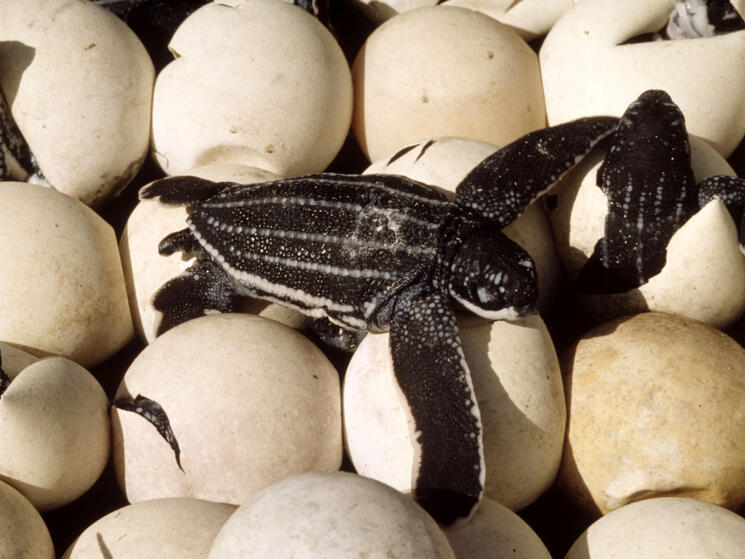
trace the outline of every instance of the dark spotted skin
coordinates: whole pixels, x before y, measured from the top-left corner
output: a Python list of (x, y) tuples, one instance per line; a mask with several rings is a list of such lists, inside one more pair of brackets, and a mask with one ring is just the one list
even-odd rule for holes
[(25, 181), (34, 176), (44, 179), (27, 143), (14, 120), (4, 95), (0, 91), (0, 181)]
[(167, 282), (156, 295), (153, 305), (164, 313), (161, 331), (210, 311), (231, 312), (235, 294), (250, 295), (279, 303), (356, 332), (390, 330), (390, 345), (396, 379), (407, 401), (414, 423), (412, 441), (420, 458), (412, 471), (415, 498), (443, 525), (453, 525), (471, 516), (483, 493), (484, 471), (480, 415), (467, 365), (461, 347), (454, 310), (461, 307), (490, 319), (514, 318), (533, 310), (537, 296), (535, 268), (528, 254), (500, 231), (614, 128), (619, 119), (595, 117), (535, 132), (486, 159), (457, 187), (455, 203), (446, 201), (432, 188), (400, 176), (318, 174), (249, 186), (205, 181), (192, 177), (171, 177), (143, 188), (141, 198), (157, 198), (163, 203), (193, 206), (186, 229), (173, 233), (161, 242), (160, 251), (166, 255), (178, 250), (195, 255), (195, 262), (184, 274)]
[(595, 294), (624, 292), (640, 286), (659, 273), (665, 265), (667, 246), (673, 234), (714, 197), (721, 199), (738, 225), (743, 243), (743, 201), (745, 197), (745, 180), (735, 177), (710, 177), (697, 185), (691, 168), (690, 149), (683, 114), (664, 91), (654, 90), (643, 93), (625, 112), (612, 139), (608, 152), (597, 174), (597, 184), (608, 197), (608, 212), (605, 222), (605, 235), (598, 242), (592, 255), (578, 276), (576, 287), (581, 293)]

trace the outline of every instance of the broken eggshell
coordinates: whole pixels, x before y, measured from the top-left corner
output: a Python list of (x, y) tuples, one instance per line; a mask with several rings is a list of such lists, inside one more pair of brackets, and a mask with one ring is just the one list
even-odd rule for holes
[(537, 56), (524, 40), (512, 30), (487, 15), (464, 8), (435, 6), (402, 13), (385, 22), (371, 34), (357, 55), (352, 67), (355, 101), (352, 126), (359, 145), (370, 161), (376, 161), (403, 145), (426, 137), (447, 136), (468, 137), (503, 146), (527, 133), (545, 126), (545, 110)]
[(250, 557), (254, 559), (347, 559), (360, 557), (384, 558), (456, 559), (446, 537), (431, 517), (417, 504), (385, 484), (347, 472), (308, 472), (281, 480), (265, 488), (239, 507), (220, 530), (209, 553), (209, 559), (232, 559), (238, 557)]
[(551, 559), (551, 555), (544, 544), (530, 526), (516, 514), (503, 505), (492, 499), (484, 497), (473, 517), (456, 529), (446, 530), (445, 534), (458, 559), (501, 559), (507, 557), (511, 559)]
[[(668, 246), (666, 263), (661, 272), (639, 287), (623, 293), (579, 296), (580, 302), (597, 321), (608, 320), (615, 317), (649, 310), (678, 314), (722, 328), (731, 324), (745, 312), (745, 256), (740, 250), (736, 227), (728, 211), (720, 201), (713, 200), (698, 212), (673, 235)], [(596, 182), (596, 174), (606, 152), (598, 148), (560, 181), (551, 194), (556, 206), (549, 214), (559, 258), (573, 281), (593, 253), (597, 241), (604, 236), (604, 226), (607, 213), (607, 198)], [(700, 138), (690, 136), (691, 162), (696, 182), (713, 175), (735, 175), (734, 171), (716, 151)]]
[[(148, 343), (155, 339), (162, 315), (152, 304), (153, 296), (163, 284), (185, 271), (195, 261), (181, 257), (181, 253), (165, 256), (158, 254), (158, 246), (161, 240), (171, 233), (186, 228), (187, 208), (166, 205), (157, 200), (141, 200), (131, 213), (120, 238), (119, 245), (131, 310), (136, 330), (143, 341)], [(267, 171), (238, 164), (223, 164), (206, 166), (188, 170), (184, 174), (218, 182), (225, 181), (249, 184), (273, 180), (279, 177)], [(299, 313), (275, 304), (269, 304), (246, 298), (239, 298), (237, 311), (250, 312), (274, 319), (296, 328), (302, 328), (306, 323), (305, 317)]]
[(340, 394), (338, 373), (317, 347), (298, 332), (275, 321), (247, 314), (218, 314), (204, 316), (178, 325), (157, 338), (140, 353), (128, 369), (116, 394), (116, 400), (143, 396), (157, 402), (165, 413), (180, 454), (176, 454), (152, 423), (138, 414), (115, 406), (112, 410), (114, 467), (119, 483), (131, 503), (161, 497), (192, 497), (237, 504), (268, 484), (288, 475), (309, 470), (333, 470), (339, 468), (342, 454)]
[[(454, 199), (456, 187), (476, 165), (498, 150), (497, 146), (474, 139), (450, 137), (443, 137), (423, 140), (404, 146), (370, 165), (362, 174), (395, 174), (441, 188), (450, 201)], [(506, 235), (526, 250), (536, 263), (539, 296), (538, 307), (541, 312), (548, 310), (556, 290), (556, 285), (560, 272), (559, 260), (555, 250), (551, 228), (541, 203), (535, 203), (528, 206), (518, 218), (503, 230)]]
[(146, 501), (125, 506), (104, 516), (85, 529), (66, 551), (61, 559), (99, 559), (107, 557), (157, 557), (161, 559), (205, 559), (217, 533), (237, 507), (231, 505), (189, 498), (166, 498)]
[(109, 403), (103, 388), (87, 370), (68, 359), (58, 357), (36, 358), (0, 342), (0, 356), (2, 368), (11, 381), (0, 397), (0, 431), (4, 434), (0, 439), (0, 479), (16, 488), (40, 511), (51, 510), (72, 502), (88, 490), (98, 479), (108, 461), (110, 452), (110, 423), (108, 413)]
[(138, 172), (147, 154), (150, 134), (150, 112), (154, 74), (153, 65), (145, 49), (133, 32), (117, 17), (103, 8), (86, 1), (52, 0), (8, 0), (0, 3), (0, 68), (0, 84), (17, 123), (45, 177), (53, 187), (91, 206), (100, 206), (122, 190)]
[[(463, 349), (472, 377), (483, 428), (486, 476), (484, 494), (515, 511), (531, 503), (552, 484), (561, 459), (566, 413), (560, 371), (552, 340), (542, 320), (535, 314), (512, 322), (500, 321), (490, 322), (471, 316), (460, 316), (458, 322)], [(367, 335), (351, 358), (345, 377), (342, 398), (347, 451), (358, 473), (381, 481), (401, 491), (411, 492), (414, 452), (405, 400), (395, 380), (387, 333)]]
[(162, 70), (156, 79), (153, 102), (153, 149), (157, 162), (168, 175), (181, 174), (188, 169), (213, 163), (238, 163), (259, 167), (283, 176), (290, 176), (323, 171), (337, 154), (346, 138), (351, 120), (352, 90), (350, 71), (341, 49), (329, 31), (315, 18), (300, 8), (280, 0), (217, 0), (196, 10), (179, 26), (168, 46), (177, 58)]
[(592, 514), (604, 514), (631, 502), (657, 496), (692, 497), (735, 510), (745, 502), (745, 350), (735, 341), (720, 331), (699, 322), (661, 313), (644, 313), (608, 322), (590, 331), (562, 356), (568, 406), (568, 427), (564, 454), (557, 482), (572, 501)]
[(51, 536), (40, 514), (23, 495), (6, 483), (0, 482), (0, 524), (3, 528), (0, 532), (0, 559), (55, 559), (55, 551)]
[[(709, 37), (622, 44), (629, 39), (664, 28), (675, 5), (675, 0), (630, 0), (622, 3), (612, 0), (584, 0), (579, 2), (558, 21), (548, 34), (540, 49), (540, 59), (548, 122), (553, 125), (586, 116), (603, 115), (621, 115), (640, 92), (650, 89), (666, 90), (685, 114), (688, 131), (704, 139), (726, 157), (733, 151), (745, 134), (745, 30)], [(743, 15), (745, 2), (738, 0), (734, 5)]]
[(724, 508), (694, 499), (675, 497), (649, 499), (627, 505), (596, 521), (581, 535), (566, 554), (565, 559), (618, 559), (622, 558), (647, 559), (710, 559), (716, 557), (738, 559), (745, 558), (745, 519)]
[(415, 9), (437, 5), (453, 6), (466, 8), (483, 13), (497, 20), (513, 29), (526, 40), (530, 40), (546, 33), (562, 14), (573, 5), (573, 0), (524, 0), (516, 2), (512, 0), (428, 0), (354, 0), (354, 4), (359, 6), (365, 15), (375, 23), (379, 24), (399, 13)]
[(130, 340), (134, 333), (114, 230), (100, 216), (79, 201), (52, 189), (25, 183), (5, 182), (0, 184), (0, 237), (5, 240), (0, 245), (0, 277), (3, 283), (0, 298), (0, 339), (37, 355), (62, 355), (86, 367), (96, 365), (113, 355)]

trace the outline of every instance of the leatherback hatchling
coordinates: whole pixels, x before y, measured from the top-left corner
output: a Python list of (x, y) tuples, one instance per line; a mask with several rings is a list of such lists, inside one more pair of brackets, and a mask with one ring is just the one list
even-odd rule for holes
[(482, 161), (459, 185), (452, 203), (431, 187), (396, 175), (351, 175), (323, 173), (251, 185), (212, 182), (192, 177), (173, 177), (159, 180), (141, 190), (141, 198), (158, 198), (166, 204), (193, 206), (185, 229), (167, 236), (160, 244), (160, 253), (189, 252), (197, 259), (183, 274), (167, 282), (154, 297), (155, 307), (164, 313), (159, 332), (209, 312), (231, 312), (237, 294), (273, 301), (355, 332), (390, 330), (390, 344), (396, 377), (416, 424), (413, 440), (420, 457), (413, 473), (415, 497), (441, 524), (448, 525), (471, 515), (482, 495), (484, 472), (480, 415), (460, 343), (453, 307), (464, 308), (488, 319), (513, 318), (533, 310), (537, 296), (536, 271), (529, 255), (500, 231), (526, 207), (615, 128), (618, 118), (595, 116), (530, 133)]

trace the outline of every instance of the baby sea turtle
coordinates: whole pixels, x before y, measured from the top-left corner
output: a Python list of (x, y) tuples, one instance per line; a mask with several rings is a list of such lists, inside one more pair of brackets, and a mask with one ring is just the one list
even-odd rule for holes
[(621, 293), (640, 286), (661, 271), (666, 261), (666, 250), (672, 235), (706, 204), (716, 197), (725, 204), (737, 227), (740, 246), (745, 242), (745, 179), (729, 176), (711, 176), (696, 184), (691, 167), (690, 148), (683, 114), (665, 91), (651, 90), (642, 94), (624, 113), (612, 138), (605, 158), (597, 174), (597, 184), (608, 198), (608, 213), (605, 220), (604, 237), (598, 241), (591, 256), (577, 278), (576, 287), (580, 293)]
[(154, 182), (140, 191), (141, 198), (159, 198), (163, 203), (193, 206), (186, 229), (170, 234), (159, 244), (162, 255), (182, 251), (196, 256), (195, 263), (182, 274), (166, 283), (155, 296), (154, 306), (164, 313), (159, 332), (209, 312), (231, 312), (236, 295), (257, 297), (291, 307), (315, 318), (326, 319), (346, 331), (390, 331), (390, 343), (396, 378), (409, 405), (415, 425), (413, 438), (418, 458), (413, 475), (416, 499), (444, 526), (470, 516), (483, 493), (484, 473), (480, 418), (467, 365), (462, 352), (453, 307), (461, 307), (488, 319), (513, 318), (533, 310), (537, 296), (536, 271), (529, 255), (500, 231), (616, 127), (617, 118), (595, 116), (530, 133), (485, 159), (457, 186), (455, 202), (448, 201), (433, 188), (396, 175), (367, 175), (317, 174), (248, 186), (232, 183), (216, 183), (192, 177), (173, 177)]

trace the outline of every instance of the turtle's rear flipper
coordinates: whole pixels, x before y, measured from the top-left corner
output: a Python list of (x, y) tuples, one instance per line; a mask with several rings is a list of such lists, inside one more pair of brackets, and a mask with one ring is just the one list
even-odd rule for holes
[(325, 344), (336, 349), (349, 353), (354, 352), (359, 344), (366, 334), (366, 331), (354, 330), (337, 325), (333, 323), (327, 318), (318, 318), (310, 321), (310, 328), (318, 337)]
[(415, 453), (413, 479), (414, 496), (421, 506), (441, 525), (449, 526), (465, 521), (474, 513), (483, 493), (484, 467), (480, 416), (468, 368), (461, 348), (456, 321), (446, 296), (426, 286), (415, 286), (402, 294), (397, 301), (390, 328), (390, 343), (396, 379), (406, 401)]
[(506, 226), (519, 216), (526, 206), (543, 194), (605, 137), (615, 131), (619, 119), (614, 117), (588, 117), (536, 131), (524, 136), (494, 153), (476, 166), (456, 188), (456, 203), (475, 210), (485, 218), (495, 220), (500, 227)]
[(160, 202), (170, 205), (187, 205), (197, 203), (209, 198), (223, 190), (227, 186), (233, 183), (215, 182), (191, 176), (175, 176), (158, 180), (140, 189), (139, 194), (140, 199), (150, 199), (157, 198)]
[(729, 212), (737, 228), (739, 241), (741, 248), (745, 246), (745, 178), (729, 176), (712, 176), (703, 180), (698, 183), (698, 203), (701, 208), (713, 199), (717, 198), (721, 200)]
[(221, 267), (205, 255), (198, 254), (196, 262), (181, 274), (164, 284), (155, 294), (153, 302), (155, 308), (164, 314), (158, 329), (158, 335), (181, 323), (207, 314), (232, 312), (234, 308), (235, 291), (231, 279)]

